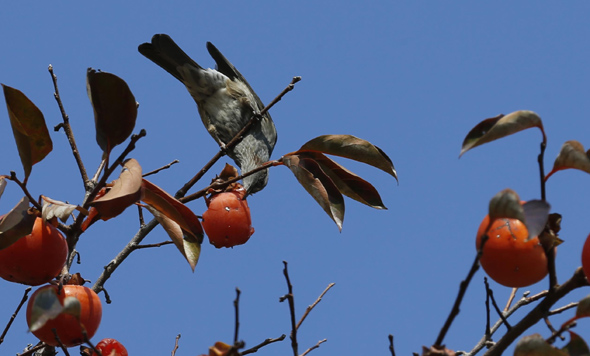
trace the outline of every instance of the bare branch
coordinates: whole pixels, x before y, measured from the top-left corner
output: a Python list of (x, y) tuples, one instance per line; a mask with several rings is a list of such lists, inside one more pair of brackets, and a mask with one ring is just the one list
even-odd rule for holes
[(308, 349), (303, 353), (299, 356), (304, 356), (308, 354), (313, 350), (319, 348), (321, 344), (327, 341), (327, 339), (325, 339), (318, 341), (315, 345)]
[(180, 160), (176, 159), (175, 160), (164, 166), (150, 172), (143, 174), (142, 177), (146, 177), (160, 172), (160, 171), (168, 169), (173, 165), (180, 162), (178, 161)]
[(244, 355), (257, 352), (259, 349), (263, 347), (272, 343), (279, 342), (285, 339), (286, 336), (287, 335), (283, 334), (279, 337), (273, 339), (269, 338), (265, 340), (261, 343), (249, 349), (242, 352), (241, 354)]
[(66, 113), (62, 102), (57, 83), (57, 77), (54, 72), (52, 65), (49, 65), (48, 70), (52, 78), (54, 89), (54, 97), (57, 102), (59, 108), (62, 116), (63, 123), (61, 123), (54, 128), (55, 131), (59, 131), (60, 128), (63, 128), (69, 143), (70, 143), (70, 147), (80, 172), (83, 181), (86, 187), (88, 180), (88, 176), (75, 141), (74, 135), (71, 126), (69, 122), (69, 117)]
[(304, 314), (298, 323), (296, 327), (298, 330), (302, 323), (309, 314), (317, 304), (321, 301), (323, 297), (327, 292), (330, 289), (336, 284), (334, 283), (330, 283), (317, 299), (312, 305), (308, 306)]
[(27, 300), (28, 298), (28, 293), (31, 291), (32, 287), (27, 287), (21, 300), (15, 311), (12, 315), (7, 325), (4, 330), (0, 336), (0, 345), (3, 342), (6, 335), (12, 324), (19, 312), (22, 307)]

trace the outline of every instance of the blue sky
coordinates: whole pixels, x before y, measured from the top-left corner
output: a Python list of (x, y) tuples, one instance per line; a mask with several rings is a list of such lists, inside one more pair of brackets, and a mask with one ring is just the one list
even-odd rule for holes
[[(123, 342), (132, 355), (163, 355), (171, 352), (176, 334), (182, 334), (177, 355), (199, 355), (217, 340), (232, 342), (234, 287), (241, 287), (241, 337), (249, 346), (290, 331), (288, 306), (277, 301), (286, 291), (281, 261), (288, 260), (299, 316), (332, 281), (336, 284), (301, 327), (299, 337), (301, 351), (325, 338), (329, 339), (313, 355), (388, 354), (387, 334), (395, 335), (397, 354), (406, 355), (434, 342), (474, 257), (475, 234), (492, 196), (510, 186), (525, 200), (540, 198), (537, 162), (541, 133), (531, 129), (475, 149), (457, 158), (466, 133), (482, 119), (523, 109), (537, 112), (542, 117), (548, 139), (545, 163), (548, 171), (563, 142), (574, 139), (590, 147), (588, 44), (590, 4), (583, 2), (370, 2), (300, 2), (293, 4), (270, 2), (196, 2), (108, 1), (98, 4), (76, 2), (32, 7), (20, 2), (3, 3), (0, 18), (3, 49), (0, 59), (0, 82), (22, 90), (42, 111), (50, 129), (61, 121), (47, 67), (51, 63), (58, 77), (61, 94), (87, 168), (93, 172), (102, 154), (95, 140), (93, 116), (85, 88), (86, 68), (92, 67), (113, 73), (126, 80), (140, 105), (136, 131), (144, 127), (148, 134), (132, 154), (148, 172), (178, 158), (181, 163), (151, 180), (173, 193), (218, 150), (201, 123), (194, 102), (180, 83), (137, 52), (137, 47), (156, 33), (167, 33), (204, 68), (214, 65), (204, 46), (210, 40), (243, 73), (265, 103), (270, 101), (297, 75), (304, 79), (271, 112), (280, 136), (272, 158), (295, 150), (308, 140), (321, 134), (351, 134), (368, 140), (383, 149), (393, 161), (399, 175), (399, 187), (389, 175), (366, 165), (338, 160), (379, 189), (388, 211), (377, 211), (347, 199), (344, 231), (340, 232), (284, 167), (272, 168), (267, 189), (249, 199), (255, 233), (246, 245), (219, 251), (206, 243), (194, 274), (173, 246), (134, 252), (105, 285), (114, 303), (104, 306), (103, 322), (93, 341), (112, 336)], [(571, 170), (558, 173), (547, 184), (547, 200), (563, 219), (557, 266), (559, 281), (565, 281), (580, 264), (581, 247), (590, 230), (587, 215), (590, 205), (587, 174)], [(93, 281), (139, 228), (136, 209), (129, 209), (119, 219), (97, 223), (79, 241), (82, 263), (72, 268)], [(54, 152), (32, 170), (29, 186), (35, 197), (41, 194), (74, 203), (82, 201), (83, 187), (63, 133), (52, 133)], [(468, 291), (461, 312), (445, 340), (448, 348), (469, 351), (483, 335), (485, 324), (483, 273), (480, 269)], [(22, 170), (6, 113), (0, 110), (0, 174)], [(20, 314), (0, 348), (0, 354), (14, 354), (36, 339), (26, 331), (24, 316)], [(0, 325), (5, 325), (21, 297), (24, 287), (0, 280)], [(10, 183), (0, 202), (0, 212), (7, 212), (22, 196), (16, 185)], [(258, 355), (291, 354), (288, 340), (259, 350)], [(510, 289), (492, 283), (496, 297), (503, 306)], [(579, 299), (590, 292), (586, 287), (563, 299), (557, 307)], [(145, 241), (152, 244), (168, 238), (159, 227)], [(590, 336), (590, 324), (582, 319), (577, 333)], [(206, 204), (201, 200), (188, 204), (199, 215)], [(571, 311), (552, 319), (555, 326), (573, 315)], [(529, 331), (549, 336), (548, 328), (539, 325)], [(540, 291), (548, 285), (545, 280), (525, 290)], [(222, 161), (204, 178), (208, 180), (224, 166)]]

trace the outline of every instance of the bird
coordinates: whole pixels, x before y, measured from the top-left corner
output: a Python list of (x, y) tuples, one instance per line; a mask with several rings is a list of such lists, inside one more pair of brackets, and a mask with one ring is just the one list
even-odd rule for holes
[[(264, 108), (263, 103), (243, 76), (211, 42), (207, 42), (206, 47), (216, 64), (215, 69), (203, 68), (190, 57), (166, 34), (157, 34), (152, 37), (151, 42), (139, 45), (138, 51), (184, 84), (197, 105), (198, 111), (206, 129), (222, 149), (246, 124), (253, 116)], [(277, 140), (277, 130), (268, 111), (251, 127), (238, 144), (227, 150), (227, 154), (240, 168), (242, 175), (260, 166), (269, 160)], [(243, 178), (243, 185), (247, 195), (261, 191), (268, 183), (268, 168)]]

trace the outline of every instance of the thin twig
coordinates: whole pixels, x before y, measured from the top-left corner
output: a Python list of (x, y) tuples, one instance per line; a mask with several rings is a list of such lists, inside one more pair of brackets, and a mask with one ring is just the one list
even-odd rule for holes
[(308, 354), (313, 350), (319, 348), (321, 344), (327, 341), (327, 339), (325, 339), (318, 341), (315, 345), (308, 349), (303, 353), (299, 356), (304, 356)]
[(169, 240), (158, 243), (150, 244), (137, 245), (133, 248), (137, 250), (139, 249), (154, 248), (160, 247), (166, 245), (173, 244), (173, 241)]
[(512, 290), (507, 302), (507, 303), (504, 309), (504, 312), (508, 310), (514, 299), (518, 290), (518, 288), (512, 288)]
[(10, 171), (10, 176), (4, 176), (8, 179), (14, 182), (18, 185), (29, 200), (35, 207), (37, 209), (40, 211), (42, 210), (42, 207), (37, 200), (34, 199), (28, 190), (25, 183), (20, 181), (14, 171)]
[(3, 342), (6, 335), (12, 324), (19, 312), (22, 307), (27, 300), (28, 298), (28, 293), (31, 291), (32, 287), (27, 287), (21, 300), (15, 311), (12, 315), (8, 323), (3, 332), (0, 336), (0, 345)]
[(238, 336), (240, 323), (239, 320), (239, 300), (241, 292), (239, 288), (236, 288), (236, 297), (234, 301), (235, 315), (235, 322), (234, 339), (234, 343), (235, 345), (238, 341)]
[(549, 291), (544, 299), (513, 327), (484, 354), (484, 356), (499, 356), (525, 331), (547, 315), (549, 308), (570, 292), (581, 287), (590, 285), (587, 280), (581, 267), (579, 267), (571, 278), (563, 284), (554, 289)]
[(175, 341), (175, 345), (172, 351), (171, 356), (175, 356), (177, 350), (179, 346), (179, 340), (181, 336), (181, 334), (178, 334), (176, 337)]
[(143, 174), (142, 177), (146, 177), (160, 172), (160, 171), (168, 169), (173, 165), (180, 162), (178, 161), (180, 160), (176, 159), (175, 160), (164, 166), (150, 172)]
[(490, 298), (493, 306), (500, 318), (506, 326), (509, 331), (511, 327), (507, 320), (504, 316), (502, 311), (500, 309), (494, 297), (493, 291), (489, 286), (487, 282), (487, 278), (484, 278), (486, 286), (486, 291)]
[(279, 299), (280, 302), (285, 302), (283, 301), (288, 300), (291, 319), (291, 332), (290, 336), (293, 353), (294, 356), (299, 356), (298, 353), (297, 332), (294, 301), (293, 287), (290, 281), (287, 266), (287, 262), (283, 260), (284, 268), (283, 273), (285, 277), (287, 283), (288, 289), (288, 293)]
[(18, 356), (30, 356), (34, 354), (37, 351), (45, 347), (50, 347), (43, 342), (39, 342), (37, 345), (26, 351), (22, 353), (17, 355)]
[(261, 343), (249, 349), (242, 352), (241, 354), (244, 355), (257, 352), (259, 349), (265, 346), (273, 343), (283, 341), (286, 337), (285, 333), (284, 335), (283, 333), (280, 337), (276, 338), (273, 339), (269, 338), (265, 340)]
[(255, 168), (250, 171), (236, 177), (228, 180), (222, 183), (215, 182), (208, 186), (196, 192), (186, 196), (178, 198), (180, 202), (186, 203), (200, 198), (207, 194), (210, 189), (222, 189), (231, 184), (232, 183), (242, 180), (244, 178), (263, 170), (268, 169), (273, 166), (281, 165), (283, 164), (281, 159), (277, 160), (269, 161)]
[(395, 355), (394, 344), (394, 337), (391, 333), (388, 337), (389, 341), (389, 348), (391, 355), (392, 356), (397, 356)]
[(294, 85), (301, 80), (301, 77), (293, 77), (293, 78), (289, 85), (272, 101), (262, 109), (259, 113), (255, 113), (245, 126), (222, 148), (218, 151), (208, 163), (190, 180), (180, 189), (179, 189), (175, 195), (176, 198), (183, 198), (191, 187), (199, 181), (214, 164), (232, 148), (240, 142), (243, 136), (254, 124), (257, 121), (265, 114), (289, 92), (294, 89)]
[(307, 307), (305, 312), (303, 316), (301, 318), (296, 327), (298, 330), (302, 323), (309, 314), (317, 304), (321, 301), (323, 297), (327, 292), (330, 289), (336, 284), (334, 283), (330, 283), (326, 288), (320, 295), (313, 304)]
[(153, 219), (142, 227), (131, 240), (123, 249), (104, 269), (102, 273), (97, 280), (92, 288), (96, 293), (101, 292), (104, 288), (104, 284), (120, 264), (128, 257), (131, 252), (135, 250), (141, 241), (146, 237), (149, 232), (155, 228), (158, 224), (157, 219)]
[(81, 176), (84, 183), (86, 185), (88, 181), (88, 176), (75, 141), (74, 135), (69, 121), (69, 117), (66, 113), (65, 109), (62, 102), (57, 83), (57, 77), (53, 70), (53, 66), (49, 64), (48, 70), (52, 78), (54, 89), (54, 97), (57, 102), (59, 108), (62, 116), (63, 123), (58, 125), (53, 129), (56, 131), (63, 127), (65, 133), (69, 143), (70, 143), (70, 147), (78, 167), (80, 171)]
[(54, 327), (51, 331), (53, 332), (56, 342), (57, 340), (58, 345), (62, 350), (63, 351), (65, 356), (70, 356), (67, 350), (67, 349), (60, 339), (55, 328)]

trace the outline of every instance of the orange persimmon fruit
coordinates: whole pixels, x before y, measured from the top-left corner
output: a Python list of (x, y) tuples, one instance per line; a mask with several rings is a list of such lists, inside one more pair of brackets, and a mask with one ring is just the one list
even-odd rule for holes
[(32, 230), (30, 234), (23, 237), (4, 249), (0, 250), (0, 277), (11, 282), (20, 283), (33, 286), (40, 285), (48, 282), (60, 274), (62, 268), (65, 264), (68, 252), (67, 242), (59, 230), (49, 223), (45, 221), (40, 217), (37, 217)]
[[(102, 356), (128, 356), (128, 353), (126, 349), (118, 340), (110, 338), (105, 338), (98, 343), (95, 348), (101, 352)], [(92, 352), (92, 356), (98, 356), (97, 352)]]
[[(540, 281), (548, 274), (547, 259), (544, 249), (537, 236), (530, 237), (527, 241), (528, 231), (525, 225), (517, 219), (502, 218), (494, 221), (488, 232), (489, 237), (484, 246), (480, 261), (482, 267), (491, 279), (502, 285), (515, 288), (528, 286)], [(489, 216), (485, 216), (479, 227), (476, 240), (476, 249), (479, 250), (483, 234), (489, 223)]]
[(64, 300), (68, 297), (73, 297), (77, 299), (80, 307), (79, 312), (79, 317), (66, 313), (62, 313), (53, 319), (47, 320), (43, 326), (31, 332), (40, 340), (51, 346), (59, 346), (52, 329), (55, 329), (62, 344), (67, 347), (73, 347), (81, 344), (85, 341), (82, 331), (84, 327), (88, 338), (92, 338), (96, 332), (100, 324), (102, 316), (102, 307), (100, 299), (96, 293), (91, 289), (87, 287), (78, 285), (63, 285), (60, 291), (57, 285), (47, 285), (41, 287), (35, 291), (28, 302), (26, 316), (29, 327), (33, 324), (32, 315), (36, 296), (46, 289), (51, 288), (55, 290), (59, 301), (63, 306)]
[(254, 228), (251, 225), (251, 220), (250, 211), (246, 200), (241, 198), (242, 194), (238, 192), (233, 191), (220, 193), (213, 196), (208, 203), (208, 208), (203, 215), (203, 219), (202, 226), (209, 239), (210, 243), (217, 248), (226, 247), (231, 247), (246, 243), (254, 232)]

